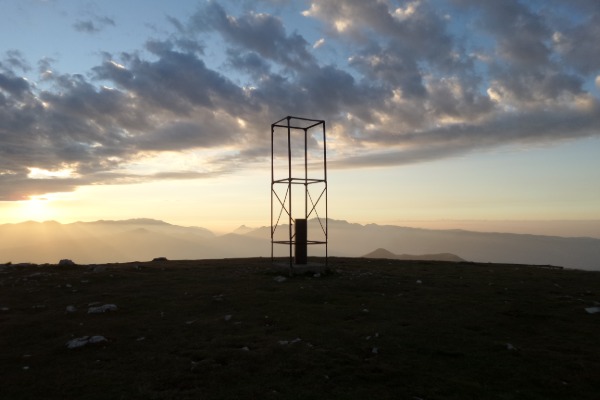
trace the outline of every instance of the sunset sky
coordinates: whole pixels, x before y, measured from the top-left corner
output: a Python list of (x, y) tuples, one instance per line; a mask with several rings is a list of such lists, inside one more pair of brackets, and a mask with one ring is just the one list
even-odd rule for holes
[(326, 120), (327, 125), (330, 217), (359, 223), (412, 224), (433, 227), (495, 226), (492, 221), (585, 221), (600, 224), (600, 2), (596, 0), (418, 0), (414, 1), (364, 0), (292, 1), (272, 0), (191, 1), (127, 0), (0, 0), (0, 223), (53, 220), (64, 222), (150, 217), (181, 225), (194, 225), (225, 232), (241, 225), (260, 226), (270, 224), (270, 124), (288, 115)]

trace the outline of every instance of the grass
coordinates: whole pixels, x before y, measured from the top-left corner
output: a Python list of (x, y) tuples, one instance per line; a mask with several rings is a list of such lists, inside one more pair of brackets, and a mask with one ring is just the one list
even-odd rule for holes
[[(239, 398), (290, 399), (597, 399), (600, 391), (600, 349), (598, 342), (600, 314), (589, 314), (584, 310), (600, 300), (600, 273), (513, 265), (329, 258), (332, 272), (317, 278), (309, 274), (277, 283), (269, 259), (246, 259), (112, 264), (99, 268), (92, 266), (0, 266), (0, 366), (2, 399), (234, 399)], [(102, 335), (109, 341), (69, 351), (65, 344), (75, 337)], [(89, 303), (116, 304), (119, 311), (102, 314), (87, 314)], [(74, 313), (65, 313), (69, 304), (78, 308)]]

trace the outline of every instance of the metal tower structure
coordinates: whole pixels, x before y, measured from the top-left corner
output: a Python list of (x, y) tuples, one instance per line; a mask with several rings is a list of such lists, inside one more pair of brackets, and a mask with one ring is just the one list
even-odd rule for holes
[(323, 245), (326, 264), (328, 259), (328, 220), (327, 197), (327, 166), (325, 121), (290, 116), (271, 124), (271, 257), (273, 262), (275, 255), (274, 245), (288, 245), (290, 272), (293, 272), (293, 264), (307, 264), (307, 245)]

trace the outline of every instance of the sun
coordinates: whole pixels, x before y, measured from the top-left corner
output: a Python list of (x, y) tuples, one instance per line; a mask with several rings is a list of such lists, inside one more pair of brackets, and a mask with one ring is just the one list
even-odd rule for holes
[(46, 196), (31, 196), (29, 200), (23, 201), (21, 203), (20, 212), (23, 219), (27, 220), (44, 221), (52, 219), (55, 213), (51, 205), (51, 199)]

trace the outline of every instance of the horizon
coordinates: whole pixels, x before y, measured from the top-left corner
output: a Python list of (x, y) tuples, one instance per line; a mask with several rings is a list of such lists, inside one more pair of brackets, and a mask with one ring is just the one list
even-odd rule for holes
[[(0, 18), (0, 34), (7, 38), (0, 47), (0, 224), (52, 220), (63, 223), (148, 217), (183, 226), (198, 226), (226, 234), (241, 225), (269, 226), (270, 124), (288, 115), (325, 120), (327, 125), (329, 215), (332, 219), (423, 228), (600, 237), (600, 47), (596, 37), (600, 3), (592, 1), (568, 3), (557, 0), (517, 0), (513, 2), (484, 2), (440, 0), (350, 2), (346, 0), (282, 2), (277, 0), (146, 2), (89, 1), (84, 4), (73, 0), (23, 2), (10, 0)], [(323, 144), (315, 137), (313, 147)]]
[[(59, 260), (68, 259), (79, 265), (131, 262), (159, 258), (173, 260), (191, 260), (260, 257), (288, 257), (292, 248), (287, 245), (272, 245), (269, 226), (254, 227), (221, 234), (202, 227), (177, 225), (154, 219), (130, 219), (126, 220), (105, 220), (64, 224), (53, 221), (0, 225), (3, 240), (0, 246), (0, 255), (7, 264), (34, 264), (55, 263)], [(328, 245), (309, 246), (308, 256), (367, 257), (371, 254), (391, 254), (395, 256), (451, 261), (484, 262), (502, 264), (547, 265), (596, 271), (600, 270), (600, 239), (587, 236), (568, 237), (496, 232), (478, 232), (474, 230), (421, 228), (391, 225), (364, 224), (343, 220), (333, 220), (328, 223)], [(312, 240), (322, 240), (322, 226), (313, 218), (308, 221), (308, 237)]]
[[(503, 233), (561, 237), (568, 238), (586, 237), (600, 239), (600, 220), (484, 220), (415, 220), (393, 221), (389, 223), (382, 223), (350, 220), (335, 218), (329, 218), (330, 221), (339, 222), (364, 226), (370, 225), (389, 226), (433, 230), (461, 230), (482, 233)], [(10, 224), (14, 225), (30, 223), (57, 223), (63, 225), (82, 223), (109, 222), (130, 222), (135, 223), (156, 222), (188, 228), (202, 228), (208, 230), (216, 235), (225, 235), (234, 232), (240, 228), (247, 228), (253, 230), (269, 227), (269, 224), (255, 225), (243, 223), (232, 225), (226, 229), (219, 229), (201, 224), (188, 224), (147, 217), (134, 217), (136, 218), (76, 220), (67, 222), (54, 220), (37, 220), (33, 219), (4, 223), (0, 223), (0, 225)]]

